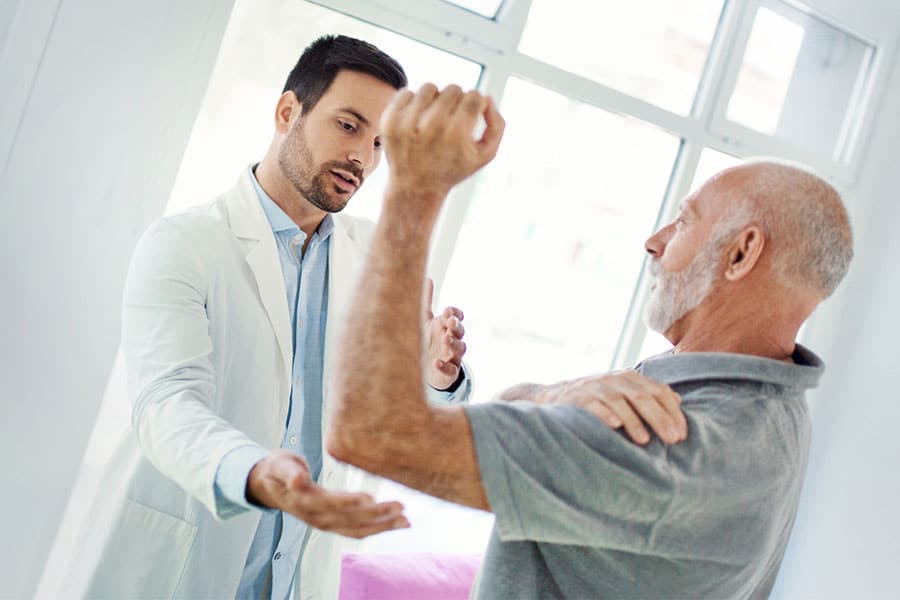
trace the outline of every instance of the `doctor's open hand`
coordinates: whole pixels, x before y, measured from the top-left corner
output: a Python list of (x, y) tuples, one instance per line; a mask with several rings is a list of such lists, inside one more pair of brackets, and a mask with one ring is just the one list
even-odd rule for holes
[[(390, 186), (397, 190), (411, 195), (423, 210), (439, 208), (450, 189), (491, 161), (496, 154), (506, 124), (490, 98), (476, 91), (463, 92), (457, 85), (450, 85), (440, 91), (432, 84), (424, 84), (416, 94), (407, 89), (399, 91), (383, 113), (381, 121), (382, 138), (390, 167)], [(474, 139), (473, 132), (480, 116), (484, 117), (486, 127), (480, 139)]]
[(354, 538), (360, 538), (390, 530), (409, 527), (409, 523), (402, 513), (404, 507), (398, 502), (377, 503), (367, 494), (329, 491), (312, 482), (306, 462), (293, 452), (279, 449), (273, 451), (253, 467), (248, 478), (246, 493), (248, 500), (253, 503), (287, 512), (314, 527)]
[(449, 306), (436, 316), (433, 312), (432, 307), (434, 286), (432, 280), (428, 278), (425, 296), (425, 317), (426, 353), (425, 376), (428, 384), (438, 390), (447, 390), (458, 380), (462, 366), (462, 359), (467, 349), (464, 341), (465, 329), (463, 325), (464, 314), (458, 307)]

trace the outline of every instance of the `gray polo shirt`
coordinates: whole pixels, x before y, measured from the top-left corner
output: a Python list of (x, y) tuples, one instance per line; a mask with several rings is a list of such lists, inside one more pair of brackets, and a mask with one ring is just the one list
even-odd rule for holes
[(482, 478), (496, 521), (473, 597), (484, 599), (571, 598), (732, 598), (765, 597), (771, 590), (793, 523), (807, 460), (810, 426), (804, 391), (816, 386), (824, 368), (818, 356), (798, 345), (791, 364), (745, 355), (714, 353), (665, 354), (646, 361), (636, 369), (650, 378), (667, 383), (681, 395), (689, 429), (687, 441), (669, 446), (656, 438), (642, 448), (575, 406), (539, 406), (526, 402), (481, 404), (467, 407)]

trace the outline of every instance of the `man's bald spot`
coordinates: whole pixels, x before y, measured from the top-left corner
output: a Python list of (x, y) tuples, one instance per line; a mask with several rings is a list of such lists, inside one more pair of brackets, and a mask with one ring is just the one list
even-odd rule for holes
[(725, 170), (711, 181), (725, 196), (727, 215), (743, 206), (749, 209), (750, 219), (761, 227), (767, 239), (768, 251), (774, 253), (773, 264), (781, 282), (791, 287), (800, 287), (816, 291), (824, 298), (831, 294), (846, 274), (852, 255), (852, 232), (847, 213), (840, 195), (834, 187), (807, 169), (798, 166), (766, 160), (752, 162)]

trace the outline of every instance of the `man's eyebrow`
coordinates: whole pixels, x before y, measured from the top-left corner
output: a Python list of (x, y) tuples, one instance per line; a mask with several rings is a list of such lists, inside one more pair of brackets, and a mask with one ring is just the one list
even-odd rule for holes
[(338, 112), (343, 112), (351, 115), (354, 117), (364, 125), (369, 127), (370, 121), (357, 111), (351, 108), (341, 108)]
[(694, 217), (700, 217), (696, 210), (692, 207), (690, 203), (683, 201), (678, 206), (679, 213), (685, 213), (689, 214)]

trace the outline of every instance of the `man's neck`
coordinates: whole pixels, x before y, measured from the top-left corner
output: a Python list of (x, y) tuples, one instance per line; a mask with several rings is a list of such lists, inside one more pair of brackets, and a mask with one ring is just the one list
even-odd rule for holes
[(254, 174), (260, 186), (265, 192), (306, 235), (306, 241), (304, 247), (327, 214), (326, 212), (314, 206), (286, 179), (275, 161), (269, 160), (269, 154), (255, 167)]
[[(787, 362), (793, 362), (792, 357), (799, 325), (795, 327), (786, 324), (784, 320), (775, 318), (772, 314), (764, 314), (760, 311), (749, 310), (743, 311), (708, 309), (704, 311), (696, 310), (686, 316), (675, 325), (676, 331), (675, 352), (720, 352), (752, 355)], [(772, 327), (777, 323), (779, 327)]]

